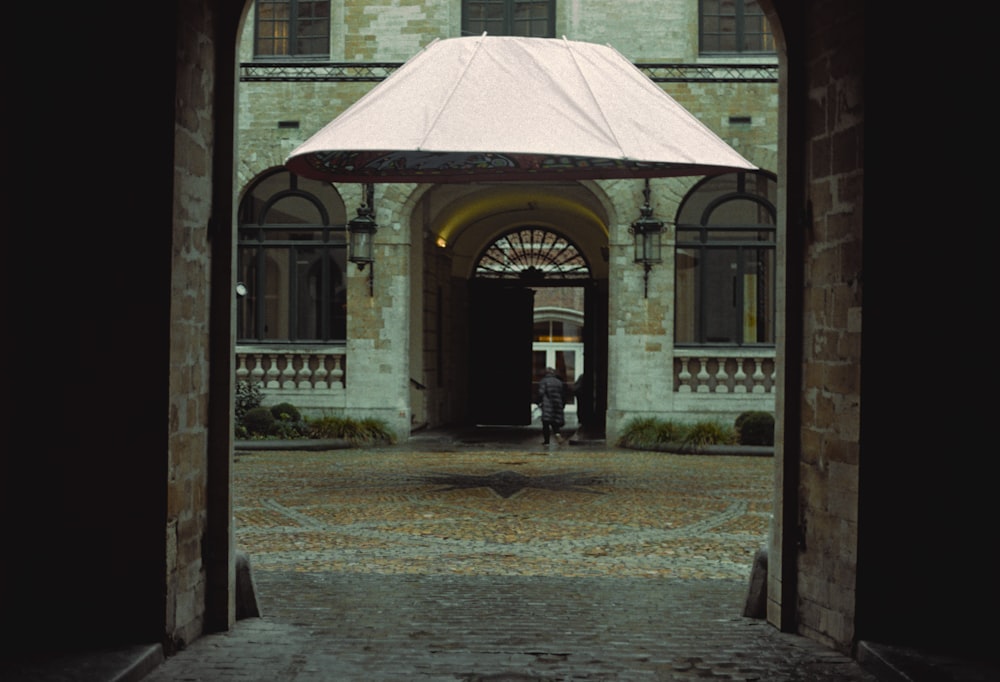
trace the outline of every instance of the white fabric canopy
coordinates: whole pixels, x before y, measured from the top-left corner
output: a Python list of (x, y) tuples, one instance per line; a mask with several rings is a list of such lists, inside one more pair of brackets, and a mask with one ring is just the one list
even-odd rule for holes
[(482, 36), (436, 40), (295, 150), (286, 162), (287, 169), (302, 176), (336, 182), (465, 182), (482, 179), (503, 180), (655, 177), (710, 174), (755, 168), (613, 48), (563, 39)]

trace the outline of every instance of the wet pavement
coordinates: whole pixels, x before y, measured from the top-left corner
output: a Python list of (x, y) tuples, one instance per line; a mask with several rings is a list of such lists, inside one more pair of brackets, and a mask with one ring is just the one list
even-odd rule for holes
[(144, 678), (150, 682), (201, 680), (465, 680), (648, 680), (875, 681), (852, 659), (743, 615), (754, 553), (766, 544), (771, 512), (774, 460), (764, 457), (677, 455), (609, 449), (603, 443), (543, 446), (534, 433), (498, 440), (482, 430), (457, 438), (427, 433), (395, 448), (317, 452), (247, 451), (239, 453), (234, 470), (236, 545), (249, 555), (262, 617), (240, 620), (231, 632), (201, 638)]

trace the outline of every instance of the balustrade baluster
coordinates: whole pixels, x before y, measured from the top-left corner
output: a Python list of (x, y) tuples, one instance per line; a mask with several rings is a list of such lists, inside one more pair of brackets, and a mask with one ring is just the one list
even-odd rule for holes
[(733, 391), (735, 393), (746, 393), (747, 389), (746, 382), (747, 376), (744, 370), (744, 364), (745, 360), (742, 358), (736, 358), (736, 364), (735, 381)]
[(290, 353), (285, 353), (286, 362), (285, 367), (282, 373), (284, 380), (282, 387), (285, 389), (294, 389), (296, 385), (294, 379), (296, 373), (294, 367), (294, 356)]
[(754, 358), (755, 370), (752, 377), (753, 381), (753, 393), (763, 393), (766, 391), (764, 383), (765, 377), (763, 370), (763, 359), (758, 357), (759, 358)]
[(312, 357), (311, 354), (305, 353), (300, 356), (302, 364), (298, 372), (298, 389), (312, 389), (313, 387), (312, 378), (311, 361)]
[(249, 375), (249, 371), (246, 365), (246, 354), (238, 354), (239, 364), (236, 372), (237, 382), (245, 382)]
[(709, 381), (710, 376), (707, 370), (708, 364), (708, 357), (699, 358), (700, 366), (699, 370), (697, 374), (698, 383), (696, 391), (699, 393), (706, 393), (710, 392)]
[(332, 379), (332, 387), (343, 388), (343, 380), (344, 372), (341, 365), (342, 357), (341, 355), (334, 355), (334, 367), (331, 373)]
[(327, 356), (323, 354), (319, 354), (317, 357), (317, 366), (313, 374), (313, 386), (314, 390), (324, 390), (329, 387), (326, 379), (329, 373), (326, 367)]
[(692, 377), (689, 365), (691, 358), (679, 358), (680, 366), (678, 392), (685, 393), (690, 393), (692, 390), (691, 381)]
[(254, 354), (254, 366), (251, 371), (251, 375), (253, 378), (253, 385), (262, 387), (265, 373), (263, 368), (262, 355), (260, 354)]
[(730, 389), (728, 383), (728, 374), (725, 367), (726, 363), (726, 357), (720, 357), (716, 359), (718, 364), (715, 378), (716, 382), (715, 393), (728, 393)]
[(278, 380), (280, 376), (280, 371), (278, 368), (277, 354), (273, 353), (268, 354), (269, 366), (266, 372), (268, 380), (266, 385), (268, 389), (276, 389), (280, 388), (280, 384)]

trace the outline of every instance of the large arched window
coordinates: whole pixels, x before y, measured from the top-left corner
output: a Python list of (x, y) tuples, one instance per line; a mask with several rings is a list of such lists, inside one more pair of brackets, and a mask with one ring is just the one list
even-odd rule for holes
[(281, 169), (260, 178), (249, 188), (240, 204), (238, 234), (238, 273), (246, 292), (239, 300), (237, 311), (238, 339), (242, 342), (343, 342), (346, 338), (346, 212), (339, 196), (330, 184), (300, 178)]
[(773, 345), (775, 340), (776, 183), (772, 174), (742, 172), (709, 178), (696, 186), (683, 201), (678, 211), (676, 226), (675, 270), (676, 276), (675, 338), (676, 345)]

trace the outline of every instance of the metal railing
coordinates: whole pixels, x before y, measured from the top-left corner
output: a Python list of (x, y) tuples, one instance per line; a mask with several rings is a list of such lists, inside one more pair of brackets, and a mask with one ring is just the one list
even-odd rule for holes
[[(303, 62), (281, 61), (255, 61), (240, 63), (240, 82), (380, 82), (401, 66), (403, 62)], [(671, 63), (637, 63), (636, 66), (652, 80), (659, 83), (692, 83), (696, 82), (715, 83), (776, 83), (778, 76), (778, 64), (693, 64)]]

